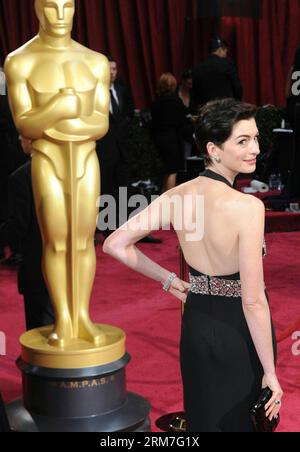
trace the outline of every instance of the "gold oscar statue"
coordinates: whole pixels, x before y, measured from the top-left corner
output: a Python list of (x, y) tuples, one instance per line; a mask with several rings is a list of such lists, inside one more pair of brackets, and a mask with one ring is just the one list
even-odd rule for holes
[(119, 328), (108, 325), (94, 325), (89, 318), (89, 304), (96, 264), (94, 241), (97, 213), (97, 199), (100, 193), (100, 176), (98, 160), (95, 151), (95, 141), (104, 136), (108, 129), (110, 72), (107, 59), (72, 40), (71, 33), (75, 8), (74, 0), (35, 0), (36, 11), (40, 24), (39, 35), (7, 57), (5, 65), (12, 114), (20, 134), (33, 142), (32, 175), (35, 205), (43, 241), (43, 271), (56, 314), (56, 326), (41, 328), (25, 333), (21, 338), (21, 356), (17, 362), (23, 380), (23, 398), (8, 407), (9, 420), (14, 431), (29, 432), (94, 432), (149, 431), (149, 403), (139, 395), (127, 392), (125, 369), (130, 359), (125, 347), (125, 333)]
[[(21, 135), (33, 141), (32, 176), (36, 210), (43, 240), (43, 272), (55, 311), (56, 323), (53, 330), (45, 329), (43, 335), (47, 334), (47, 345), (60, 350), (73, 349), (84, 349), (83, 342), (99, 348), (110, 344), (104, 327), (92, 324), (89, 314), (89, 305), (96, 267), (94, 240), (97, 213), (97, 199), (100, 194), (100, 178), (99, 165), (95, 149), (95, 142), (107, 133), (110, 101), (109, 88), (110, 79), (109, 66), (106, 57), (87, 48), (72, 40), (71, 35), (75, 10), (74, 0), (35, 0), (35, 7), (40, 26), (38, 35), (8, 56), (5, 66), (11, 110), (18, 130)], [(38, 339), (38, 333), (34, 331), (29, 341), (33, 345)], [(50, 353), (49, 349), (43, 342), (43, 347)]]

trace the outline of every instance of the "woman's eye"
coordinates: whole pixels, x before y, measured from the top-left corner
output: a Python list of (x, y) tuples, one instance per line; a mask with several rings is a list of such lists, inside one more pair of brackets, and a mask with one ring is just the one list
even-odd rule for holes
[(247, 142), (247, 140), (243, 140), (239, 143), (241, 145), (245, 145)]

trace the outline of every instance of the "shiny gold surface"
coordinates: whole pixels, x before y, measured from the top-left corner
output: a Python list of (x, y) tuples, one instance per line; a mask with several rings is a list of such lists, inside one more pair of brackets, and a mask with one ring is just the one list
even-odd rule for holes
[(71, 342), (62, 350), (52, 346), (48, 342), (48, 338), (52, 328), (46, 327), (25, 333), (20, 339), (21, 345), (21, 356), (24, 361), (32, 365), (54, 369), (77, 369), (95, 367), (111, 363), (120, 359), (125, 355), (125, 342), (126, 338), (125, 334), (122, 330), (112, 326), (106, 325), (94, 325), (106, 336), (106, 346), (96, 347), (88, 341), (80, 340), (75, 340)]
[(97, 213), (97, 199), (100, 193), (100, 178), (98, 161), (95, 151), (95, 141), (105, 135), (108, 129), (110, 75), (108, 61), (104, 56), (88, 49), (71, 39), (71, 33), (75, 9), (74, 0), (36, 0), (35, 5), (40, 25), (39, 34), (23, 46), (8, 56), (5, 65), (10, 103), (16, 125), (21, 135), (33, 140), (32, 175), (36, 209), (43, 240), (43, 271), (56, 316), (55, 329), (49, 334), (48, 343), (54, 347), (67, 351), (69, 344), (74, 344), (74, 339), (78, 339), (78, 351), (82, 340), (96, 347), (107, 344), (103, 329), (91, 322), (89, 314), (89, 302), (95, 274), (96, 260), (94, 245), (94, 237)]

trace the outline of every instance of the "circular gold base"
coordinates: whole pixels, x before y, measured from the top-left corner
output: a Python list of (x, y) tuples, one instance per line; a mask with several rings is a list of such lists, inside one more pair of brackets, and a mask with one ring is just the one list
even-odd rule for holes
[(109, 325), (97, 325), (104, 333), (106, 338), (105, 345), (97, 346), (87, 341), (78, 339), (74, 340), (62, 349), (49, 345), (48, 338), (54, 327), (46, 327), (30, 331), (21, 336), (20, 340), (21, 346), (21, 356), (23, 361), (31, 365), (53, 369), (80, 369), (100, 366), (109, 364), (122, 358), (126, 354), (125, 345), (126, 336), (123, 330)]

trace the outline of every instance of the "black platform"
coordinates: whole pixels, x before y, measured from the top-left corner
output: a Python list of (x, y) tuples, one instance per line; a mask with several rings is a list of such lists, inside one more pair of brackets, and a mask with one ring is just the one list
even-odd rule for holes
[(14, 402), (6, 408), (11, 429), (16, 432), (145, 432), (150, 431), (150, 423), (149, 419), (150, 405), (147, 400), (138, 395), (126, 391), (126, 383), (125, 368), (131, 358), (126, 354), (121, 360), (105, 366), (83, 369), (51, 369), (32, 366), (19, 359), (17, 364), (22, 373), (23, 387), (23, 402), (19, 401)]

